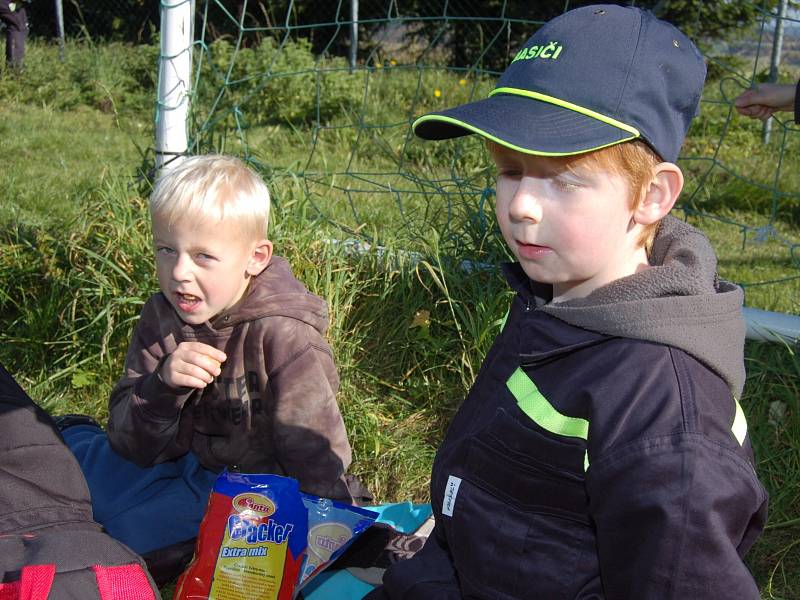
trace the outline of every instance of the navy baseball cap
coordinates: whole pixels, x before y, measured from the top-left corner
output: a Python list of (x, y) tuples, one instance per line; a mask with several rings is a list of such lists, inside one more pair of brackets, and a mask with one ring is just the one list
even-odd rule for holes
[(615, 5), (592, 5), (568, 11), (546, 23), (524, 44), (500, 78), (488, 98), (419, 117), (413, 124), (414, 133), (424, 139), (448, 139), (476, 133), (509, 148), (525, 153), (548, 156), (573, 155), (641, 138), (665, 161), (675, 162), (692, 118), (697, 115), (706, 72), (703, 58), (693, 43), (674, 26), (639, 8)]

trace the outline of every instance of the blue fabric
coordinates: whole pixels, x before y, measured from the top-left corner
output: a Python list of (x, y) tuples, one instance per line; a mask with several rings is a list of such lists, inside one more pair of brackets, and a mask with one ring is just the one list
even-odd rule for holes
[[(359, 579), (346, 570), (327, 570), (315, 577), (303, 590), (303, 596), (305, 600), (359, 600), (372, 590), (373, 586)], [(400, 532), (406, 534), (416, 531), (432, 513), (432, 508), (430, 504), (414, 504), (410, 502), (397, 503), (363, 507), (379, 513), (376, 522), (387, 523)]]
[(375, 587), (355, 577), (346, 570), (332, 570), (321, 573), (303, 589), (303, 599), (308, 600), (360, 600)]
[[(123, 542), (136, 552), (142, 554), (196, 537), (217, 473), (203, 468), (192, 453), (177, 460), (143, 468), (118, 455), (110, 446), (104, 430), (91, 425), (75, 425), (61, 432), (66, 443), (78, 460), (90, 489), (95, 520), (102, 524), (111, 536)], [(303, 595), (308, 600), (359, 600), (372, 590), (373, 586), (355, 577), (345, 570), (331, 570), (322, 573), (304, 588)], [(387, 523), (402, 533), (412, 533), (432, 514), (431, 504), (398, 503), (364, 507), (379, 513), (377, 522)]]
[(432, 513), (432, 508), (430, 504), (416, 504), (408, 502), (370, 506), (364, 506), (364, 508), (377, 512), (379, 516), (375, 521), (378, 522), (388, 524), (401, 533), (407, 534), (416, 531), (422, 524)]
[(65, 429), (62, 434), (66, 443), (78, 460), (90, 490), (95, 520), (104, 526), (111, 536), (124, 543), (136, 552), (142, 554), (196, 537), (217, 473), (202, 467), (194, 455), (190, 453), (180, 459), (143, 468), (117, 454), (111, 447), (103, 429), (90, 425), (76, 425)]

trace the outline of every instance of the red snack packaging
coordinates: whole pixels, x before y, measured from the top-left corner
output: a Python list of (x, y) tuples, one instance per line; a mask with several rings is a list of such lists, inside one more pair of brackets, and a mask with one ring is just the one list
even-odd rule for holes
[(232, 473), (226, 470), (219, 477), (215, 483), (206, 513), (202, 521), (193, 560), (177, 582), (174, 600), (291, 600), (298, 581), (306, 550), (308, 527), (308, 514), (301, 498), (296, 480), (275, 475)]

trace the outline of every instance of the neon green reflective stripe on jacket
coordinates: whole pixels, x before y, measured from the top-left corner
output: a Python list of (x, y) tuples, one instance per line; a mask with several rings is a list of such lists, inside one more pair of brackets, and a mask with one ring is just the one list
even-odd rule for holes
[(735, 405), (735, 414), (733, 423), (731, 427), (732, 432), (740, 445), (743, 445), (747, 432), (747, 422), (743, 411), (737, 399), (734, 399)]
[(515, 398), (520, 409), (538, 425), (549, 432), (559, 435), (579, 438), (584, 440), (588, 440), (589, 421), (585, 419), (567, 416), (557, 411), (541, 393), (533, 382), (521, 368), (517, 368), (507, 382), (507, 386)]
[(493, 90), (489, 95), (490, 97), (497, 94), (505, 94), (528, 97), (571, 110), (610, 125), (627, 132), (638, 138), (641, 134), (635, 127), (592, 110), (570, 102), (565, 101), (561, 99), (537, 92), (517, 88), (501, 87)]

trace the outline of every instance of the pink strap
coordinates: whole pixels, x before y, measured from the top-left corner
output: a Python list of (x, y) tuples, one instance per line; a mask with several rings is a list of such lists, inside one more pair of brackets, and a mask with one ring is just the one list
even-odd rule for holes
[(21, 577), (20, 600), (47, 600), (55, 576), (56, 568), (54, 564), (26, 566), (21, 569)]
[(19, 581), (2, 584), (0, 584), (0, 600), (47, 600), (52, 585), (56, 569), (54, 564), (40, 565), (26, 566), (21, 569), (21, 577)]
[(20, 581), (13, 581), (15, 582), (4, 583), (0, 584), (0, 600), (19, 600)]
[(155, 595), (151, 587), (150, 582), (140, 565), (135, 564), (107, 567), (97, 565), (93, 566), (97, 581), (99, 593), (101, 600), (156, 600)]

